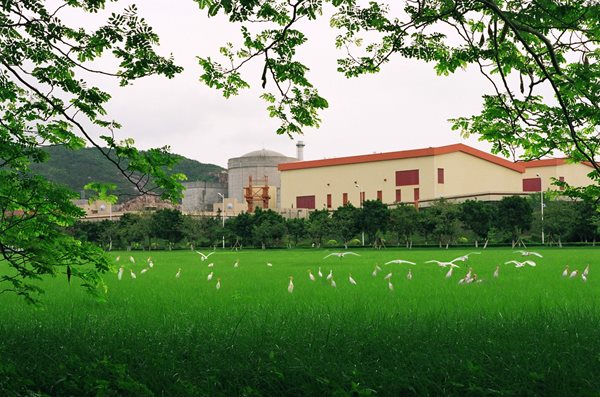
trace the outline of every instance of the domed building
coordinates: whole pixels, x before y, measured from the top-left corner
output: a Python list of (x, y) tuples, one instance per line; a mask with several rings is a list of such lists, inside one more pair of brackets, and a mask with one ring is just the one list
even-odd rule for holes
[(298, 161), (298, 159), (267, 149), (262, 149), (247, 153), (239, 157), (228, 159), (228, 197), (235, 200), (240, 203), (247, 203), (251, 201), (251, 207), (261, 206), (263, 208), (268, 208), (279, 207), (280, 199), (280, 189), (281, 183), (278, 165), (284, 163)]

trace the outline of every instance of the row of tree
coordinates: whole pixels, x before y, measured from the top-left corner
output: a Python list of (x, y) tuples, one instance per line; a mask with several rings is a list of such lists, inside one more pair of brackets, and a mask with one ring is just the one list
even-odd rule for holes
[(126, 214), (117, 221), (80, 222), (70, 229), (75, 237), (99, 244), (106, 249), (148, 249), (182, 247), (218, 246), (223, 242), (229, 247), (255, 246), (260, 248), (287, 246), (357, 245), (363, 243), (379, 247), (391, 244), (412, 247), (413, 243), (445, 246), (470, 243), (487, 246), (488, 242), (520, 244), (526, 241), (539, 242), (543, 226), (547, 242), (562, 245), (563, 241), (576, 242), (594, 242), (599, 235), (598, 220), (593, 205), (579, 201), (549, 201), (544, 208), (544, 218), (542, 223), (539, 196), (524, 197), (512, 196), (497, 202), (468, 201), (458, 204), (442, 199), (425, 208), (417, 209), (411, 205), (402, 205), (391, 208), (377, 200), (365, 201), (360, 209), (350, 204), (339, 207), (336, 211), (315, 210), (305, 219), (298, 218), (286, 219), (274, 211), (257, 209), (254, 213), (244, 213), (226, 220), (224, 229), (221, 217), (198, 217), (184, 216), (180, 211), (166, 209), (147, 214)]

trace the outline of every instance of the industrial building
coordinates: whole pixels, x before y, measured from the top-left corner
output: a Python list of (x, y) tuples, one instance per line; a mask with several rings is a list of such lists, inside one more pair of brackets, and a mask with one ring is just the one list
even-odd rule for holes
[(468, 199), (499, 200), (504, 196), (529, 194), (551, 188), (552, 178), (563, 180), (574, 186), (584, 186), (593, 182), (586, 176), (592, 169), (587, 164), (569, 164), (563, 159), (549, 159), (515, 163), (463, 144), (456, 144), (438, 147), (308, 161), (282, 163), (278, 166), (281, 173), (281, 207), (301, 209), (334, 209), (347, 203), (359, 206), (363, 201), (377, 199), (387, 204), (410, 203), (417, 205), (427, 205), (440, 197), (460, 202)]

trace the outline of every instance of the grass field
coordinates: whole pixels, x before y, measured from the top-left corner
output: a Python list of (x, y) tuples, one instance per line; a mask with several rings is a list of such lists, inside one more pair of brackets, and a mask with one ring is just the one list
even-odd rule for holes
[[(108, 302), (99, 303), (62, 277), (45, 281), (44, 308), (36, 308), (9, 294), (0, 295), (0, 395), (112, 396), (254, 395), (496, 395), (600, 395), (600, 270), (598, 249), (539, 249), (545, 258), (533, 258), (539, 265), (520, 269), (502, 264), (498, 280), (491, 277), (496, 265), (512, 259), (527, 260), (507, 249), (489, 249), (471, 257), (448, 281), (445, 277), (446, 270), (424, 261), (431, 259), (448, 260), (464, 254), (469, 250), (359, 250), (360, 257), (326, 258), (327, 250), (218, 251), (203, 263), (193, 251), (133, 253), (137, 264), (128, 263), (129, 253), (119, 253), (126, 270), (120, 282), (115, 274), (107, 274)], [(581, 270), (590, 263), (589, 281), (562, 278), (561, 273), (566, 263)], [(322, 277), (310, 282), (307, 268), (316, 275), (319, 265), (325, 276), (332, 268), (337, 288), (331, 287)], [(477, 284), (457, 285), (470, 265), (483, 281)], [(396, 258), (416, 261), (418, 265), (381, 265)], [(150, 254), (155, 266), (144, 274), (140, 274)], [(391, 271), (394, 290), (389, 290), (384, 275)], [(294, 291), (290, 294), (287, 289), (290, 275), (294, 276)], [(375, 278), (371, 274), (376, 263), (384, 268)], [(409, 281), (405, 277), (409, 267), (415, 276)], [(221, 278), (221, 290), (215, 289), (217, 276)], [(129, 267), (137, 273), (137, 279), (130, 278)], [(216, 273), (212, 281), (205, 280), (210, 271)], [(348, 282), (350, 272), (358, 285)], [(181, 267), (180, 279), (174, 276)], [(232, 266), (239, 259), (239, 268)]]

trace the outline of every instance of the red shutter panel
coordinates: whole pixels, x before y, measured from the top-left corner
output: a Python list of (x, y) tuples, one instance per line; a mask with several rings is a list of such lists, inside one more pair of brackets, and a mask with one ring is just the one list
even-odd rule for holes
[(332, 196), (331, 194), (327, 194), (327, 208), (331, 208), (332, 206)]
[(296, 199), (296, 206), (297, 208), (310, 209), (315, 209), (315, 196), (313, 195), (311, 196), (297, 196)]
[(523, 186), (523, 191), (526, 192), (540, 192), (541, 190), (541, 178), (526, 178), (522, 180)]
[(382, 192), (383, 191), (379, 190), (377, 192), (377, 200), (379, 200), (379, 201), (383, 202), (382, 196)]
[(420, 189), (418, 188), (414, 188), (414, 201), (417, 202), (419, 201), (420, 197)]
[(438, 180), (438, 184), (444, 184), (444, 169), (442, 168), (438, 168), (437, 171)]
[(401, 194), (401, 189), (396, 189), (396, 195), (395, 200), (396, 202), (400, 202), (402, 201)]
[(348, 203), (348, 193), (343, 193), (342, 204), (345, 205)]
[(419, 185), (419, 169), (415, 170), (396, 171), (396, 186)]

